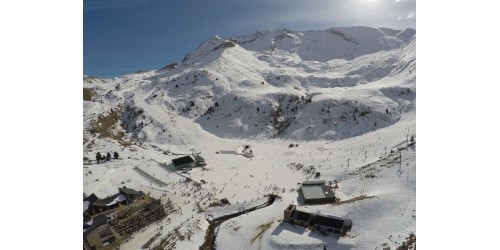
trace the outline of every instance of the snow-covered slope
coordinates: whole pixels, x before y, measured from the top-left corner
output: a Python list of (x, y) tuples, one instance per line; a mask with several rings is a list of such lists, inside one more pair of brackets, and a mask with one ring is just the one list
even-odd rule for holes
[[(374, 163), (400, 147), (415, 133), (416, 87), (416, 37), (414, 29), (399, 30), (363, 27), (342, 27), (312, 31), (293, 31), (285, 29), (262, 30), (249, 35), (232, 38), (214, 37), (202, 43), (176, 66), (172, 64), (157, 71), (144, 71), (109, 79), (84, 76), (84, 96), (83, 133), (85, 162), (84, 171), (84, 192), (105, 196), (113, 194), (118, 186), (126, 185), (159, 197), (168, 194), (183, 211), (182, 215), (171, 215), (172, 223), (164, 224), (165, 234), (197, 213), (195, 202), (208, 202), (207, 193), (214, 192), (213, 198), (232, 197), (231, 202), (244, 202), (259, 198), (273, 187), (285, 188), (282, 199), (283, 204), (266, 207), (267, 216), (259, 216), (245, 229), (246, 220), (239, 217), (230, 223), (243, 228), (232, 233), (227, 226), (220, 228), (221, 238), (216, 240), (221, 249), (248, 248), (280, 248), (283, 240), (294, 235), (276, 233), (284, 230), (281, 225), (271, 223), (271, 228), (280, 228), (252, 242), (245, 235), (262, 224), (282, 219), (283, 206), (296, 200), (296, 184), (310, 177), (299, 171), (290, 171), (291, 162), (317, 166), (326, 180), (340, 180), (346, 183), (337, 191), (340, 198), (347, 201), (362, 192), (379, 198), (336, 208), (326, 206), (314, 208), (354, 217), (353, 238), (329, 242), (360, 249), (380, 247), (384, 242), (394, 247), (400, 243), (386, 241), (390, 234), (415, 232), (415, 221), (407, 216), (415, 210), (415, 148), (410, 148), (405, 156), (406, 166), (399, 167), (406, 180), (394, 172), (395, 167), (380, 168), (372, 182), (365, 183), (357, 171), (368, 163)], [(177, 157), (171, 153), (187, 154), (193, 151), (201, 152), (208, 162), (207, 170), (194, 169), (189, 175), (195, 180), (209, 182), (198, 195), (186, 197), (178, 184), (184, 178), (157, 165)], [(120, 153), (120, 159), (95, 165), (95, 153), (115, 152)], [(135, 166), (167, 183), (168, 187), (159, 187), (134, 172)], [(247, 158), (232, 154), (216, 154), (216, 151), (239, 152), (243, 145), (251, 145), (255, 157)], [(390, 218), (391, 227), (383, 230), (373, 224), (374, 219)], [(138, 234), (146, 241), (154, 234), (154, 229)], [(402, 206), (409, 212), (400, 218), (393, 218)], [(125, 244), (130, 250), (142, 245), (139, 241)], [(318, 240), (303, 240), (314, 249)], [(230, 237), (239, 237), (238, 245), (231, 245)], [(197, 214), (195, 225), (205, 226)], [(195, 235), (197, 245), (192, 248), (199, 248), (200, 235)], [(368, 212), (371, 206), (376, 211)]]

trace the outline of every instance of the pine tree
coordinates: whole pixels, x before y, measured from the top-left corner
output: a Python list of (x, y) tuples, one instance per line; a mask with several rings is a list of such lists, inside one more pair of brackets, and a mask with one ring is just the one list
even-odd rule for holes
[(109, 161), (111, 158), (111, 154), (108, 152), (105, 159), (107, 160), (105, 161)]
[(101, 160), (102, 156), (100, 152), (97, 152), (96, 157), (96, 161), (99, 162)]
[(115, 158), (113, 159), (118, 159), (119, 155), (115, 150), (113, 157)]

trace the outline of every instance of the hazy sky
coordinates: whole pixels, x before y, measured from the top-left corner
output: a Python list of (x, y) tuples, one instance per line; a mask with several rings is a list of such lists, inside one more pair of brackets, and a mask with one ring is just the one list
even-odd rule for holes
[(416, 0), (234, 0), (84, 0), (83, 11), (83, 56), (84, 74), (110, 78), (143, 69), (158, 69), (169, 63), (181, 61), (185, 55), (201, 43), (214, 35), (225, 36), (237, 36), (250, 34), (258, 30), (272, 28), (286, 28), (299, 31), (324, 29), (342, 26), (357, 26), (386, 27), (395, 29), (416, 28)]

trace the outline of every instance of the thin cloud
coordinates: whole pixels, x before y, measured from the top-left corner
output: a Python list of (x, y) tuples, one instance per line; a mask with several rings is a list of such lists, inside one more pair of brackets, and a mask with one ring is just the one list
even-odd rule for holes
[(403, 17), (404, 16), (398, 16), (397, 20), (399, 21), (403, 20), (414, 19), (416, 18), (416, 13), (414, 12), (410, 12), (408, 15)]
[[(278, 11), (260, 13), (256, 16), (244, 18), (233, 23), (235, 27), (245, 28), (250, 30), (253, 27), (266, 27), (270, 22), (275, 27), (290, 28), (299, 26), (305, 29), (316, 28), (320, 29), (324, 28), (342, 26), (354, 26), (356, 25), (380, 27), (405, 28), (409, 25), (414, 26), (409, 22), (415, 18), (415, 8), (414, 1), (402, 0), (398, 1), (405, 1), (397, 5), (394, 1), (382, 1), (375, 5), (367, 5), (362, 2), (350, 1), (326, 1), (319, 4), (307, 4), (298, 2), (293, 5), (285, 5)], [(393, 20), (405, 20), (408, 22), (395, 24)]]

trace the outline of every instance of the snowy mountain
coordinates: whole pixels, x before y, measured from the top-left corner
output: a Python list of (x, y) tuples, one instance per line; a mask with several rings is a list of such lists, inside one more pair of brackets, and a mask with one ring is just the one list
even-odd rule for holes
[[(279, 187), (282, 203), (265, 208), (267, 214), (259, 216), (248, 214), (253, 223), (241, 216), (228, 222), (242, 230), (229, 230), (226, 222), (219, 227), (218, 249), (279, 249), (289, 236), (269, 233), (256, 242), (245, 238), (253, 229), (244, 225), (262, 224), (282, 219), (284, 206), (297, 201), (297, 184), (311, 177), (299, 171), (290, 171), (291, 162), (317, 166), (325, 180), (341, 180), (337, 194), (343, 201), (355, 198), (358, 192), (377, 198), (337, 207), (327, 205), (303, 207), (307, 210), (338, 214), (355, 218), (351, 237), (336, 239), (328, 249), (337, 249), (334, 245), (344, 243), (351, 248), (361, 249), (400, 245), (404, 240), (388, 239), (389, 235), (404, 237), (415, 232), (415, 172), (415, 146), (409, 146), (408, 138), (415, 135), (416, 85), (416, 30), (396, 30), (385, 28), (343, 27), (324, 30), (296, 31), (285, 29), (260, 30), (250, 35), (231, 38), (214, 37), (202, 43), (179, 63), (172, 63), (159, 70), (136, 72), (111, 79), (83, 76), (84, 110), (84, 192), (107, 196), (123, 183), (158, 196), (169, 193), (185, 213), (172, 219), (175, 223), (196, 217), (193, 227), (207, 227), (203, 212), (193, 212), (194, 203), (182, 203), (191, 200), (201, 202), (206, 196), (186, 197), (173, 192), (174, 186), (182, 177), (168, 174), (156, 164), (168, 162), (175, 157), (172, 152), (184, 154), (199, 150), (208, 161), (208, 171), (193, 169), (189, 176), (196, 181), (204, 180), (210, 182), (217, 198), (232, 197), (233, 203), (247, 201), (269, 192), (268, 185)], [(169, 188), (156, 187), (132, 170), (136, 165), (173, 186)], [(106, 152), (119, 151), (121, 158), (113, 162), (97, 164), (93, 160), (97, 151)], [(254, 154), (253, 158), (216, 154), (216, 150), (232, 150), (240, 153), (243, 145), (251, 145)], [(135, 249), (150, 238), (150, 229), (137, 240), (123, 245), (124, 249)], [(405, 166), (396, 172), (395, 152), (401, 152), (404, 144)], [(197, 240), (183, 247), (196, 249), (203, 244), (204, 230), (197, 230)], [(315, 249), (321, 241), (308, 239), (301, 240), (305, 245), (293, 249)], [(391, 229), (381, 229), (373, 224), (375, 216), (378, 224), (382, 218), (390, 218)], [(402, 218), (399, 212), (404, 206), (405, 212)], [(223, 187), (233, 185), (229, 190)]]

